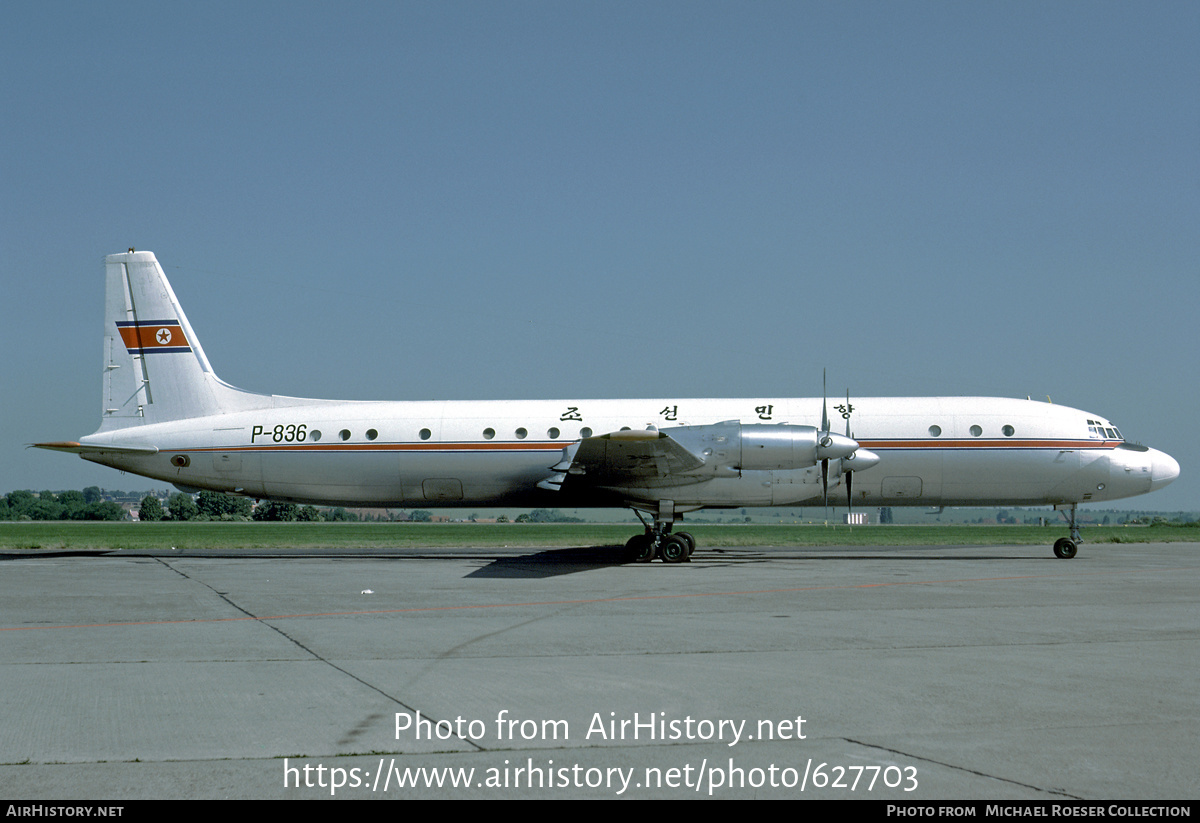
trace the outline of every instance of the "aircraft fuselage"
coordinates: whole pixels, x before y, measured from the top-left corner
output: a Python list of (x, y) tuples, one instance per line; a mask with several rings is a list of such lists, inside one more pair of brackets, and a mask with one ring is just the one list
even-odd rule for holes
[[(216, 490), (297, 503), (374, 506), (621, 506), (629, 496), (590, 487), (587, 493), (538, 489), (569, 443), (599, 433), (708, 425), (732, 419), (750, 423), (819, 425), (822, 415), (821, 398), (407, 402), (309, 401), (280, 397), (277, 407), (119, 429), (83, 438), (83, 445), (102, 448), (104, 443), (152, 447), (157, 453), (88, 452), (86, 459), (189, 488)], [(923, 505), (1049, 505), (1111, 500), (1145, 493), (1175, 477), (1179, 469), (1167, 455), (1108, 436), (1096, 416), (1067, 407), (1014, 398), (854, 398), (848, 413), (834, 406), (832, 430), (843, 428), (846, 413), (855, 441), (881, 457), (879, 465), (854, 477), (853, 501), (856, 506)], [(791, 469), (735, 471), (685, 484), (637, 489), (641, 502), (670, 498), (677, 508), (771, 506), (820, 503), (823, 493), (819, 465)], [(831, 499), (845, 503), (840, 472), (831, 481)]]
[(627, 506), (654, 519), (627, 544), (633, 559), (684, 562), (696, 548), (693, 536), (671, 530), (683, 513), (704, 508), (833, 504), (858, 506), (1047, 505), (1070, 509), (1071, 537), (1056, 542), (1055, 555), (1073, 558), (1079, 538), (1073, 515), (1077, 504), (1140, 495), (1173, 481), (1179, 464), (1162, 452), (1127, 443), (1112, 424), (1084, 411), (1029, 400), (977, 397), (802, 399), (785, 398), (399, 402), (342, 402), (274, 396), (240, 390), (218, 379), (154, 254), (131, 251), (107, 256), (102, 409), (100, 429), (79, 441), (34, 444), (193, 490), (207, 489), (294, 503), (391, 507), (505, 506), (558, 507)]

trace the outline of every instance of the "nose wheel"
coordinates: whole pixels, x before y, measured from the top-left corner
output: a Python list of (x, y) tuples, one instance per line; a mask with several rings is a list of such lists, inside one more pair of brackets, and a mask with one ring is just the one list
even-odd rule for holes
[(1054, 544), (1053, 551), (1056, 557), (1062, 559), (1070, 559), (1075, 557), (1078, 551), (1078, 544), (1083, 543), (1076, 521), (1077, 504), (1065, 504), (1061, 506), (1056, 505), (1055, 509), (1064, 512), (1067, 517), (1070, 529), (1070, 537), (1059, 538)]
[(1059, 539), (1055, 542), (1053, 550), (1056, 557), (1063, 559), (1070, 559), (1076, 556), (1078, 549), (1077, 544), (1069, 538), (1064, 537)]

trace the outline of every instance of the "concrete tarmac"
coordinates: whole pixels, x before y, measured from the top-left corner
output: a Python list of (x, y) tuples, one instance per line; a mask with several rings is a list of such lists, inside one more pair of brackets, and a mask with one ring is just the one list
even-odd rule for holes
[(687, 564), (621, 565), (616, 547), (521, 550), (444, 549), (389, 551), (4, 553), (0, 562), (0, 795), (23, 799), (246, 798), (823, 798), (925, 801), (936, 799), (1194, 799), (1200, 796), (1200, 692), (1195, 683), (1200, 650), (1200, 544), (1084, 544), (1076, 560), (1055, 560), (1048, 547), (896, 547), (703, 549)]

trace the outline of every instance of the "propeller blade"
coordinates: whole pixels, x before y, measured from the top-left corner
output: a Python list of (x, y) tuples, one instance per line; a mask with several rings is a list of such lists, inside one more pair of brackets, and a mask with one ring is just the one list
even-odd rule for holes
[[(847, 466), (848, 460), (842, 462), (843, 471), (845, 471), (845, 479), (847, 491), (847, 506), (848, 514), (853, 515), (852, 500), (852, 488), (854, 472), (854, 468)], [(846, 399), (846, 410), (844, 415), (846, 420), (846, 438), (853, 440), (851, 433), (850, 418), (852, 407), (850, 401), (850, 396), (849, 391), (847, 388)], [(853, 460), (853, 454), (848, 457)], [(852, 517), (848, 518), (852, 521)]]
[(829, 431), (829, 423), (827, 411), (827, 405), (826, 376), (824, 368), (823, 371), (823, 388), (822, 411), (821, 431), (825, 432)]
[[(853, 515), (852, 504), (852, 482), (854, 471), (850, 470), (846, 474), (847, 500), (847, 508), (849, 514)], [(847, 387), (846, 402), (846, 435), (851, 440), (850, 413), (851, 408), (849, 391)]]
[(826, 509), (828, 509), (828, 482), (829, 460), (824, 458), (821, 462), (821, 471), (823, 491), (823, 498)]

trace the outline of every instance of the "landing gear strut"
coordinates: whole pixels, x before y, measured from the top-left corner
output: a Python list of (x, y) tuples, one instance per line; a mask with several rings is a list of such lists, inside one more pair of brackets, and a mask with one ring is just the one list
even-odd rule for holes
[(1078, 544), (1083, 542), (1076, 522), (1076, 513), (1077, 505), (1072, 503), (1061, 506), (1055, 505), (1056, 510), (1066, 511), (1070, 529), (1070, 537), (1059, 538), (1055, 543), (1053, 549), (1055, 556), (1061, 559), (1070, 559), (1076, 556), (1078, 549)]
[(696, 542), (693, 536), (687, 532), (671, 533), (675, 521), (681, 517), (674, 511), (673, 501), (660, 501), (652, 523), (648, 522), (638, 509), (633, 510), (645, 527), (645, 533), (633, 537), (626, 543), (629, 559), (635, 562), (650, 562), (657, 556), (665, 563), (688, 562), (696, 547)]

